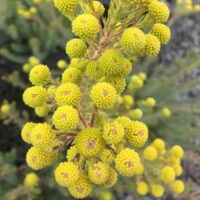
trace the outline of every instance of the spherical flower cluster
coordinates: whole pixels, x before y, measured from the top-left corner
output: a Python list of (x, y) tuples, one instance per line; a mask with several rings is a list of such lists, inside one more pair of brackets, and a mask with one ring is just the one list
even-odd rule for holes
[(79, 84), (81, 81), (81, 72), (80, 70), (76, 68), (71, 67), (67, 69), (63, 72), (62, 77), (63, 84), (64, 83), (70, 83)]
[(162, 115), (166, 118), (167, 118), (171, 117), (172, 113), (172, 111), (168, 108), (166, 107), (162, 109)]
[(149, 15), (151, 16), (156, 23), (163, 23), (167, 22), (167, 21), (169, 18), (170, 13), (169, 9), (165, 3), (156, 1), (154, 2), (152, 2), (149, 7), (148, 10)]
[(21, 133), (21, 138), (22, 136), (23, 141), (29, 144), (31, 144), (31, 135), (32, 131), (37, 124), (36, 123), (28, 122), (23, 126)]
[(29, 77), (30, 82), (34, 85), (41, 86), (45, 85), (50, 81), (51, 77), (51, 73), (49, 69), (46, 65), (39, 64), (32, 68), (30, 72)]
[(127, 137), (129, 142), (133, 145), (137, 147), (143, 147), (146, 142), (148, 138), (148, 130), (147, 126), (143, 123), (138, 121), (133, 121), (129, 126), (126, 132), (126, 137)]
[(96, 107), (97, 107), (101, 109), (108, 109), (112, 107), (116, 102), (117, 93), (116, 92), (115, 88), (111, 85), (105, 82), (100, 82), (93, 86), (93, 87), (90, 93), (90, 96), (92, 100)]
[(119, 173), (125, 176), (133, 176), (135, 174), (135, 170), (136, 170), (140, 162), (140, 159), (138, 153), (137, 154), (134, 150), (127, 148), (125, 149), (124, 149), (116, 156), (115, 161), (115, 166)]
[(56, 93), (55, 99), (58, 105), (61, 106), (63, 105), (76, 106), (81, 97), (81, 94), (80, 89), (76, 84), (70, 83), (66, 83), (61, 85), (57, 88)]
[(87, 46), (83, 40), (76, 38), (77, 39), (73, 39), (69, 41), (66, 45), (66, 52), (69, 56), (71, 58), (80, 58), (84, 56), (87, 50)]
[(54, 173), (55, 175), (55, 179), (58, 184), (63, 187), (67, 187), (71, 185), (75, 184), (79, 177), (79, 173), (78, 168), (73, 162), (61, 162), (57, 167)]
[(107, 77), (105, 80), (105, 81), (113, 86), (116, 90), (118, 94), (121, 94), (125, 89), (126, 85), (126, 81), (123, 77), (117, 76), (115, 77)]
[(114, 152), (111, 151), (113, 150), (105, 149), (101, 152), (100, 159), (105, 163), (111, 164), (114, 160)]
[(112, 49), (109, 49), (105, 51), (100, 58), (100, 66), (106, 76), (122, 75), (121, 74), (123, 73), (123, 69), (122, 67), (124, 63), (124, 59), (123, 55), (120, 51)]
[(103, 77), (104, 75), (104, 73), (100, 66), (100, 64), (98, 60), (94, 60), (94, 61), (89, 62), (86, 69), (86, 75), (90, 77), (92, 79), (97, 80)]
[(162, 185), (158, 184), (154, 184), (152, 187), (152, 191), (151, 191), (153, 196), (158, 198), (162, 197), (164, 193), (164, 189)]
[(31, 132), (31, 141), (32, 145), (39, 148), (47, 151), (49, 148), (51, 151), (51, 147), (55, 139), (55, 135), (56, 136), (54, 132), (49, 124), (37, 124), (33, 129)]
[(91, 128), (87, 128), (89, 129), (85, 129), (79, 133), (75, 140), (75, 144), (77, 149), (80, 154), (87, 158), (88, 157), (94, 157), (100, 154), (100, 153), (103, 149), (104, 145), (104, 142), (101, 136), (101, 133), (97, 130), (99, 129)]
[(159, 40), (161, 44), (167, 44), (169, 41), (171, 37), (171, 33), (169, 27), (163, 24), (157, 23), (153, 26), (153, 27), (151, 31), (151, 34), (157, 37)]
[(161, 172), (161, 177), (162, 181), (166, 184), (172, 183), (175, 179), (175, 172), (173, 168), (169, 166), (165, 167), (164, 167)]
[(30, 173), (26, 174), (26, 176), (24, 180), (24, 185), (28, 187), (33, 187), (38, 185), (39, 183), (39, 178), (37, 174), (33, 173)]
[(184, 191), (185, 187), (183, 182), (181, 180), (177, 180), (171, 184), (171, 187), (174, 192), (178, 194), (180, 194)]
[(89, 180), (85, 175), (81, 175), (76, 182), (76, 183), (68, 187), (70, 194), (74, 197), (78, 199), (83, 199), (85, 198), (91, 193), (92, 189), (92, 185)]
[(25, 90), (25, 92), (23, 94), (23, 99), (24, 103), (30, 107), (35, 108), (41, 106), (46, 103), (48, 99), (48, 95), (46, 89), (41, 86), (33, 86)]
[(146, 43), (146, 39), (144, 34), (141, 30), (137, 28), (132, 28), (132, 27), (125, 30), (122, 36), (121, 43), (124, 48), (131, 53), (136, 55), (144, 48)]
[(84, 58), (72, 58), (70, 63), (69, 68), (75, 68), (81, 71), (82, 72), (84, 72), (86, 69), (87, 63), (88, 65), (88, 60)]
[(149, 146), (145, 148), (143, 155), (146, 160), (148, 160), (152, 161), (156, 159), (158, 155), (157, 149), (153, 146)]
[(77, 125), (79, 120), (79, 116), (77, 110), (70, 106), (66, 105), (56, 108), (58, 109), (54, 112), (54, 113), (52, 117), (53, 121), (53, 123), (57, 129), (62, 130), (69, 130), (74, 129)]
[(104, 6), (101, 2), (97, 1), (93, 1), (92, 4), (92, 6), (91, 7), (87, 5), (86, 4), (85, 13), (87, 13), (97, 15), (99, 17), (100, 17), (104, 14), (105, 10)]
[(147, 194), (149, 190), (149, 186), (147, 185), (148, 184), (143, 181), (139, 181), (137, 184), (137, 193), (143, 196)]
[(46, 117), (49, 113), (49, 111), (48, 104), (45, 104), (41, 106), (35, 108), (35, 112), (37, 116), (42, 117)]
[(123, 102), (126, 107), (129, 108), (134, 104), (134, 100), (132, 96), (128, 95), (124, 95), (123, 98)]
[(121, 142), (124, 137), (125, 132), (123, 127), (119, 122), (115, 121), (114, 122), (105, 124), (103, 133), (103, 137), (108, 144), (117, 144)]
[(146, 37), (146, 44), (144, 48), (145, 49), (142, 49), (141, 53), (144, 55), (151, 56), (155, 56), (159, 53), (160, 49), (160, 42), (157, 37), (151, 34), (148, 34), (144, 37)]
[(45, 168), (45, 167), (50, 165), (55, 161), (56, 157), (56, 153), (54, 152), (46, 152), (42, 150), (37, 147), (31, 147), (28, 151), (26, 155), (26, 161), (29, 167), (30, 167), (35, 170), (39, 170)]
[(97, 162), (99, 163), (91, 164), (89, 167), (88, 172), (88, 176), (92, 183), (93, 182), (95, 184), (101, 184), (105, 183), (109, 175), (109, 169), (108, 165), (101, 162)]
[(94, 38), (99, 31), (99, 24), (97, 18), (90, 14), (80, 14), (82, 15), (78, 15), (78, 16), (72, 23), (72, 31), (75, 35), (79, 37), (85, 41), (89, 41)]
[(113, 187), (116, 183), (118, 179), (118, 176), (115, 170), (111, 168), (110, 168), (108, 177), (105, 182), (101, 185), (103, 188), (109, 188)]
[(73, 14), (76, 8), (79, 3), (79, 0), (54, 0), (54, 4), (55, 6), (61, 13), (67, 17), (72, 14)]

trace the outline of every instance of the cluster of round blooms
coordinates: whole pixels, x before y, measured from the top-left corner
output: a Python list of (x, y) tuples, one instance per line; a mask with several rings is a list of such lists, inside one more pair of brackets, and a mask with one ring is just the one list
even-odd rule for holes
[(184, 190), (184, 184), (181, 180), (177, 179), (182, 173), (181, 159), (183, 158), (184, 154), (184, 150), (178, 144), (169, 149), (166, 149), (166, 143), (161, 139), (157, 138), (148, 146), (143, 150), (143, 162), (137, 172), (137, 187), (136, 189), (139, 195), (145, 195), (150, 192), (153, 196), (159, 198), (163, 196), (165, 191), (165, 187), (167, 187), (174, 192), (178, 194), (182, 193)]
[[(79, 5), (79, 1), (75, 0), (54, 0), (55, 7), (72, 21), (72, 31), (78, 38), (69, 40), (66, 45), (66, 53), (71, 60), (69, 65), (62, 74), (60, 79), (53, 80), (48, 66), (44, 65), (38, 65), (32, 68), (30, 72), (29, 78), (33, 86), (25, 90), (23, 97), (25, 104), (35, 109), (40, 116), (46, 116), (46, 109), (48, 109), (48, 120), (43, 123), (37, 123), (29, 122), (23, 126), (21, 135), (23, 140), (33, 146), (28, 151), (26, 157), (27, 164), (33, 169), (38, 170), (50, 165), (55, 161), (60, 150), (67, 147), (66, 160), (59, 163), (54, 172), (56, 182), (62, 187), (68, 188), (71, 195), (79, 200), (88, 197), (92, 191), (94, 186), (98, 187), (109, 188), (113, 187), (118, 181), (118, 176), (122, 176), (131, 177), (140, 173), (142, 164), (142, 160), (152, 161), (159, 157), (159, 153), (156, 146), (147, 147), (142, 154), (139, 153), (140, 149), (144, 146), (147, 141), (149, 134), (147, 125), (140, 121), (132, 120), (125, 116), (107, 117), (107, 120), (102, 120), (101, 112), (113, 108), (121, 94), (124, 90), (126, 85), (125, 77), (132, 72), (132, 68), (131, 57), (135, 57), (143, 55), (155, 55), (159, 53), (161, 43), (167, 43), (166, 40), (169, 40), (169, 31), (163, 31), (163, 26), (155, 26), (151, 33), (146, 34), (140, 29), (133, 26), (123, 28), (123, 32), (119, 26), (115, 31), (116, 23), (112, 16), (106, 23), (104, 28), (101, 23), (101, 18), (104, 12), (104, 7), (99, 1), (84, 1)], [(167, 21), (169, 12), (167, 6), (163, 3), (156, 1), (142, 1), (141, 5), (144, 9), (145, 14), (148, 11), (150, 15), (156, 23), (163, 23)], [(141, 88), (146, 78), (145, 73), (140, 73), (139, 75), (131, 78), (134, 87)], [(128, 109), (135, 104), (134, 99), (129, 95), (125, 95), (122, 100)], [(161, 176), (165, 183), (173, 183), (172, 188), (175, 188), (178, 184), (170, 180), (166, 180), (166, 173), (169, 171), (163, 169)], [(146, 100), (149, 107), (155, 106), (156, 102), (152, 97)], [(152, 188), (152, 191), (156, 191), (161, 186), (156, 183)], [(170, 155), (178, 154), (176, 148), (170, 151)], [(65, 62), (58, 63), (60, 68), (64, 68)], [(91, 119), (87, 116), (93, 106), (91, 113)], [(83, 10), (81, 14), (76, 13), (76, 10)], [(136, 115), (142, 115), (137, 109)], [(112, 44), (116, 39), (116, 45)], [(76, 9), (78, 5), (81, 9)]]

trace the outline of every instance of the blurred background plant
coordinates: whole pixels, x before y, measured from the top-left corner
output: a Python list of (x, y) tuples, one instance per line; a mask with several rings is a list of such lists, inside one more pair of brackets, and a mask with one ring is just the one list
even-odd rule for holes
[(31, 0), (13, 1), (1, 0), (0, 5), (1, 3), (0, 11), (1, 15), (0, 20), (0, 35), (1, 39), (0, 46), (0, 55), (4, 57), (13, 62), (22, 64), (26, 62), (27, 58), (32, 54), (40, 59), (44, 59), (49, 55), (58, 51), (63, 48), (67, 40), (72, 37), (69, 27), (69, 22), (63, 17), (57, 13), (53, 6), (53, 1), (43, 0), (39, 1)]

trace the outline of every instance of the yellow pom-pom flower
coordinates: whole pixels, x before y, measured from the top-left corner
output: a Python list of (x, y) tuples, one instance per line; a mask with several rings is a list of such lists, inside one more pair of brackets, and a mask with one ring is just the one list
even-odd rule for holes
[(24, 185), (28, 187), (33, 187), (38, 185), (39, 183), (39, 178), (37, 174), (33, 173), (28, 173), (25, 178), (24, 181)]
[(184, 157), (184, 151), (182, 147), (178, 145), (176, 145), (172, 147), (170, 151), (171, 151), (172, 155), (176, 157), (176, 158), (180, 158), (180, 159)]
[(121, 75), (123, 73), (123, 69), (122, 67), (124, 63), (124, 59), (123, 55), (120, 51), (113, 49), (109, 49), (105, 51), (100, 58), (100, 66), (106, 76)]
[(148, 34), (144, 37), (146, 37), (146, 44), (144, 48), (141, 52), (143, 55), (151, 56), (155, 56), (160, 52), (160, 48), (161, 48), (160, 42), (157, 37), (151, 34)]
[(95, 61), (90, 61), (87, 66), (86, 71), (86, 75), (90, 77), (92, 79), (97, 80), (103, 77), (104, 75), (104, 73), (100, 66), (100, 64), (98, 60), (93, 60)]
[(43, 105), (35, 108), (35, 112), (37, 116), (42, 117), (46, 117), (48, 115), (49, 111), (48, 105), (46, 104)]
[(137, 109), (130, 110), (130, 113), (129, 111), (128, 116), (132, 119), (136, 120), (137, 119), (141, 119), (143, 116), (143, 111), (141, 109), (137, 108)]
[(169, 27), (165, 25), (160, 23), (156, 23), (153, 27), (151, 31), (151, 34), (157, 37), (159, 40), (161, 44), (167, 44), (169, 41), (171, 37), (171, 33)]
[(165, 150), (166, 143), (165, 145), (165, 143), (162, 139), (158, 138), (154, 140), (152, 144), (152, 146), (154, 146), (158, 151), (159, 152), (163, 152), (161, 151)]
[(69, 65), (70, 68), (75, 68), (83, 72), (84, 72), (88, 63), (87, 59), (83, 58), (73, 58), (70, 63), (70, 67)]
[(162, 114), (165, 118), (169, 118), (172, 114), (171, 110), (168, 108), (166, 107), (162, 109)]
[(76, 68), (71, 67), (67, 69), (63, 72), (62, 77), (62, 82), (65, 83), (70, 83), (79, 84), (81, 81), (82, 75), (81, 77), (81, 72), (80, 70)]
[(76, 183), (71, 186), (68, 187), (68, 189), (70, 193), (74, 198), (79, 199), (83, 199), (87, 197), (92, 191), (92, 185), (87, 177), (83, 175), (81, 175), (76, 182)]
[(29, 64), (31, 64), (33, 66), (39, 65), (40, 63), (39, 59), (33, 56), (29, 57), (28, 60)]
[(176, 164), (172, 165), (173, 168), (177, 177), (181, 175), (182, 175), (183, 171), (183, 169), (181, 165), (179, 164)]
[(132, 64), (129, 59), (124, 59), (123, 67), (122, 65), (123, 70), (121, 74), (121, 76), (125, 77), (126, 76), (129, 74), (131, 73), (129, 72), (131, 72), (133, 68)]
[(167, 166), (163, 168), (161, 172), (161, 177), (162, 181), (166, 184), (168, 184), (172, 183), (175, 179), (176, 175), (175, 177), (175, 172), (173, 168), (169, 166)]
[(129, 142), (133, 145), (137, 147), (143, 147), (146, 142), (148, 138), (148, 128), (144, 123), (137, 121), (133, 121), (128, 128), (126, 132), (126, 136), (127, 136)]
[(104, 80), (113, 86), (116, 90), (118, 94), (120, 94), (124, 91), (126, 86), (126, 82), (125, 78), (123, 78), (119, 76), (116, 76), (112, 77), (108, 77)]
[(149, 189), (148, 185), (146, 185), (148, 184), (143, 181), (139, 181), (137, 184), (137, 193), (140, 195), (144, 196), (148, 193)]
[(104, 162), (100, 162), (92, 164), (91, 164), (88, 169), (88, 176), (91, 182), (98, 185), (103, 183), (106, 182), (107, 179), (109, 175), (109, 167), (108, 165), (103, 163)]
[(132, 96), (128, 95), (124, 95), (123, 97), (123, 101), (124, 105), (128, 108), (130, 107), (134, 104), (134, 100)]
[(65, 16), (68, 17), (72, 15), (75, 11), (76, 8), (79, 3), (79, 0), (54, 0), (54, 4), (57, 9)]
[(35, 108), (41, 106), (46, 103), (48, 99), (48, 95), (46, 89), (41, 86), (35, 86), (31, 87), (25, 90), (23, 94), (23, 99), (24, 103), (30, 107)]
[(85, 41), (88, 41), (94, 38), (99, 32), (99, 24), (97, 18), (90, 14), (80, 14), (82, 15), (78, 15), (72, 23), (72, 31), (75, 35), (79, 37)]
[(144, 158), (147, 160), (153, 161), (154, 160), (158, 157), (158, 153), (156, 148), (153, 146), (149, 146), (145, 148), (143, 154)]
[(171, 187), (174, 192), (178, 194), (180, 194), (184, 192), (185, 187), (184, 183), (180, 180), (177, 180), (171, 184)]
[(132, 122), (130, 118), (123, 116), (121, 116), (117, 118), (116, 121), (118, 121), (123, 127), (125, 131), (125, 134), (127, 134), (128, 127), (129, 127)]
[(114, 186), (117, 182), (118, 178), (118, 175), (115, 170), (110, 167), (109, 169), (109, 173), (108, 177), (105, 182), (101, 185), (103, 188), (110, 188)]
[(78, 168), (73, 162), (61, 162), (57, 167), (55, 170), (54, 175), (55, 175), (55, 179), (58, 184), (63, 187), (67, 187), (71, 185), (75, 184), (79, 177), (79, 173)]
[(75, 39), (71, 39), (68, 43), (67, 41), (66, 48), (66, 52), (70, 58), (80, 58), (84, 56), (87, 50), (87, 46), (83, 40), (76, 38)]
[(90, 93), (90, 96), (92, 100), (95, 105), (96, 106), (101, 109), (108, 109), (112, 107), (116, 102), (117, 98), (117, 93), (114, 87), (108, 83), (102, 82), (100, 82), (93, 86), (93, 87)]
[(103, 149), (102, 154), (101, 152), (100, 158), (103, 162), (109, 164), (113, 162), (114, 160), (114, 152), (113, 154), (112, 150), (108, 149)]
[(156, 104), (156, 100), (154, 98), (150, 97), (146, 99), (146, 105), (149, 107), (154, 107)]
[(54, 152), (50, 153), (51, 152), (46, 152), (36, 147), (31, 147), (28, 151), (26, 155), (26, 161), (29, 167), (35, 170), (39, 170), (44, 168), (49, 165), (50, 165), (55, 161), (56, 155)]
[(116, 121), (109, 123), (105, 124), (103, 134), (103, 138), (105, 139), (106, 143), (111, 144), (117, 144), (121, 142), (124, 137), (125, 132), (123, 126), (117, 121)]
[(49, 66), (39, 64), (32, 68), (30, 72), (29, 77), (30, 82), (34, 85), (41, 86), (45, 85), (50, 81), (51, 77), (51, 73), (48, 67)]
[(132, 28), (132, 27), (125, 30), (122, 36), (121, 43), (124, 48), (131, 53), (136, 55), (144, 48), (146, 43), (146, 39), (144, 34), (141, 30), (137, 28)]
[(57, 89), (55, 99), (58, 105), (60, 106), (65, 105), (76, 106), (79, 100), (80, 100), (81, 94), (80, 88), (75, 84), (71, 83), (67, 83), (60, 85)]
[(32, 145), (37, 147), (41, 149), (43, 149), (47, 151), (49, 147), (49, 150), (53, 149), (52, 148), (52, 144), (55, 139), (56, 136), (54, 131), (52, 129), (50, 125), (45, 123), (43, 124), (37, 124), (34, 128), (31, 133), (31, 139)]
[(22, 136), (23, 141), (29, 144), (31, 144), (31, 135), (32, 131), (37, 124), (36, 123), (28, 122), (23, 126), (21, 133), (21, 138)]
[(164, 189), (162, 185), (158, 184), (154, 184), (152, 187), (152, 190), (151, 191), (153, 196), (158, 198), (162, 197), (164, 193)]
[(69, 130), (74, 129), (77, 125), (79, 120), (79, 116), (77, 110), (70, 106), (66, 105), (64, 106), (58, 107), (56, 111), (54, 113), (52, 119), (53, 117), (53, 122), (56, 128), (60, 130)]
[(168, 21), (170, 13), (169, 9), (165, 3), (156, 1), (154, 2), (152, 2), (149, 7), (148, 12), (149, 10), (149, 15), (152, 17), (155, 22), (160, 23), (164, 23)]
[(135, 173), (135, 171), (140, 163), (140, 159), (138, 153), (133, 150), (129, 148), (125, 148), (116, 156), (115, 161), (115, 166), (119, 173), (123, 175), (123, 176), (127, 176), (129, 177), (134, 175)]
[(82, 155), (87, 158), (94, 157), (98, 156), (103, 149), (104, 145), (104, 142), (102, 138), (101, 133), (97, 130), (99, 129), (93, 128), (88, 128), (83, 130), (82, 130), (77, 136), (75, 140), (75, 145), (77, 149), (78, 152)]
[(142, 175), (144, 172), (144, 166), (141, 162), (136, 169), (135, 172), (136, 175)]
[(10, 108), (11, 108), (9, 104), (5, 103), (7, 104), (3, 104), (0, 108), (0, 112), (2, 112), (4, 114), (8, 114), (10, 112)]
[(57, 67), (60, 69), (65, 69), (67, 66), (67, 62), (64, 60), (59, 60), (57, 63)]
[(93, 1), (91, 7), (87, 5), (86, 5), (85, 9), (85, 13), (93, 14), (98, 16), (99, 17), (100, 17), (104, 14), (105, 10), (104, 6), (101, 2), (97, 1)]
[(142, 72), (141, 71), (138, 75), (141, 80), (144, 81), (148, 78), (147, 77), (146, 73)]

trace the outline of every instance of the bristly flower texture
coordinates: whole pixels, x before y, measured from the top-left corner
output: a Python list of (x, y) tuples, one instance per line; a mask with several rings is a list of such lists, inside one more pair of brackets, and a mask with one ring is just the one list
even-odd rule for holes
[[(44, 123), (27, 122), (22, 131), (22, 139), (33, 146), (28, 150), (26, 157), (28, 166), (35, 170), (39, 170), (56, 162), (57, 166), (54, 173), (56, 182), (62, 187), (66, 187), (74, 198), (81, 199), (85, 198), (91, 194), (93, 187), (112, 188), (117, 182), (118, 176), (137, 177), (137, 192), (141, 195), (146, 195), (149, 191), (156, 197), (162, 197), (166, 183), (175, 193), (181, 193), (184, 189), (183, 182), (174, 179), (182, 173), (180, 161), (184, 153), (181, 147), (175, 145), (171, 150), (166, 150), (164, 141), (157, 139), (149, 146), (142, 150), (142, 148), (148, 140), (149, 132), (147, 125), (139, 121), (133, 121), (126, 116), (119, 116), (115, 118), (109, 118), (109, 109), (114, 107), (119, 97), (126, 88), (126, 76), (131, 73), (134, 62), (141, 56), (156, 56), (159, 52), (162, 44), (166, 44), (170, 39), (170, 29), (164, 24), (169, 19), (169, 9), (165, 3), (154, 0), (125, 1), (123, 2), (111, 0), (108, 16), (104, 17), (105, 8), (99, 1), (85, 0), (54, 0), (55, 7), (66, 17), (72, 21), (72, 32), (78, 37), (67, 42), (65, 51), (71, 60), (68, 68), (62, 73), (62, 78), (54, 80), (48, 66), (39, 64), (31, 69), (29, 78), (33, 86), (25, 90), (23, 97), (25, 104), (35, 109), (39, 117), (46, 116)], [(58, 155), (64, 148), (67, 150), (66, 161), (59, 162)], [(128, 108), (134, 103), (131, 97), (127, 96), (123, 98)], [(108, 120), (100, 120), (102, 110), (107, 113)], [(154, 169), (157, 169), (157, 177), (155, 177)]]

